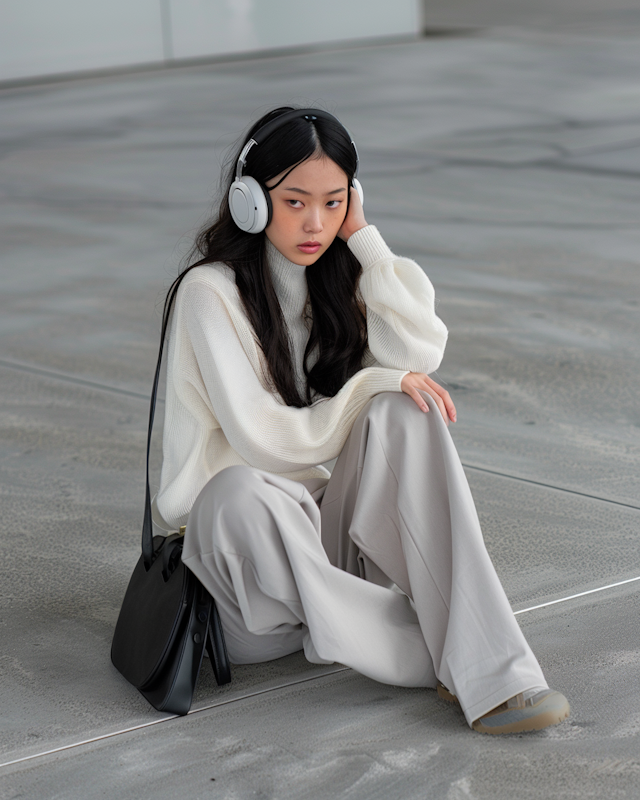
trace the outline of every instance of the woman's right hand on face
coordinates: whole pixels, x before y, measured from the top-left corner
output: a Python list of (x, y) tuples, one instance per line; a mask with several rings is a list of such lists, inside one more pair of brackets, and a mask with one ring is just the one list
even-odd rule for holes
[(426, 374), (409, 372), (401, 381), (401, 388), (403, 392), (408, 394), (417, 404), (422, 411), (428, 412), (429, 408), (424, 399), (418, 390), (419, 389), (430, 395), (436, 402), (446, 424), (456, 421), (456, 410), (449, 393)]
[(368, 225), (364, 216), (363, 208), (357, 191), (352, 185), (349, 190), (350, 194), (350, 200), (348, 212), (342, 225), (337, 235), (345, 242), (356, 232)]

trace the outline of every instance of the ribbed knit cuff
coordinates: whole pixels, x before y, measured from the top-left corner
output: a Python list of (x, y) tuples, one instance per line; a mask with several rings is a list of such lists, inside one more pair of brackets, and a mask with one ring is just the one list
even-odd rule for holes
[(388, 391), (402, 391), (401, 386), (401, 382), (405, 375), (409, 374), (409, 371), (403, 371), (390, 368), (376, 367), (369, 368), (375, 375), (375, 385), (379, 392)]
[(381, 260), (387, 259), (396, 258), (383, 239), (376, 226), (372, 225), (367, 225), (349, 237), (347, 244), (349, 248), (361, 264), (364, 270), (368, 269)]

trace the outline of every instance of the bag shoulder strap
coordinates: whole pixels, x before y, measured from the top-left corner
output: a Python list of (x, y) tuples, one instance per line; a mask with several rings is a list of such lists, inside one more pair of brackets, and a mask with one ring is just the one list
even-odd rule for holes
[(154, 560), (153, 533), (149, 468), (151, 440), (163, 354), (164, 345), (172, 307), (176, 298), (181, 282), (191, 270), (208, 262), (204, 258), (186, 268), (173, 283), (170, 287), (164, 309), (158, 356), (150, 401), (146, 457), (146, 484), (145, 505), (142, 532), (142, 553), (145, 566), (147, 570)]
[(146, 485), (145, 504), (142, 531), (142, 553), (146, 570), (150, 567), (154, 557), (150, 481), (150, 455), (151, 439), (156, 407), (159, 380), (161, 368), (165, 336), (165, 332), (163, 328), (150, 401), (146, 455)]

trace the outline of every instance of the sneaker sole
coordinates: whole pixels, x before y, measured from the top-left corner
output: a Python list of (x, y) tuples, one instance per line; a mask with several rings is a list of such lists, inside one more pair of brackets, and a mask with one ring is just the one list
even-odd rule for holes
[(439, 683), (437, 686), (437, 693), (440, 698), (445, 701), (450, 703), (459, 705), (459, 701), (457, 697), (453, 694), (443, 685)]
[(481, 733), (490, 734), (506, 734), (527, 732), (540, 730), (560, 723), (569, 717), (570, 710), (569, 703), (566, 701), (560, 708), (550, 709), (546, 711), (542, 710), (537, 714), (507, 724), (491, 726), (487, 726), (481, 720), (476, 720), (472, 725), (473, 730)]

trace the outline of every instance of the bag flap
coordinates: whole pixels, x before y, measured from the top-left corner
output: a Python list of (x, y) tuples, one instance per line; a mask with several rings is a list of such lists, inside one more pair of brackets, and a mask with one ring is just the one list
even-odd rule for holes
[(174, 643), (184, 616), (188, 611), (195, 584), (191, 575), (175, 552), (171, 561), (176, 567), (166, 581), (163, 573), (164, 555), (161, 551), (166, 546), (181, 549), (182, 543), (170, 542), (167, 546), (160, 536), (153, 538), (157, 556), (147, 571), (142, 556), (137, 563), (130, 580), (123, 602), (114, 633), (111, 654), (112, 662), (128, 681), (138, 688), (148, 683), (161, 668)]

